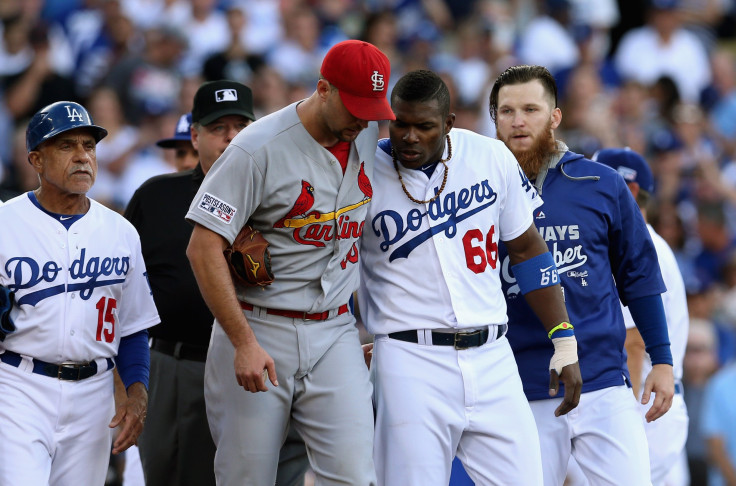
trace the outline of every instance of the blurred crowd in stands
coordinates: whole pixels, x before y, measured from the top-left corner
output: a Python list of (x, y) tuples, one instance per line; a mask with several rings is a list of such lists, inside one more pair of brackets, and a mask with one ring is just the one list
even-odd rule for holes
[(558, 79), (563, 122), (556, 134), (573, 150), (591, 157), (599, 148), (628, 146), (646, 156), (657, 178), (651, 222), (675, 251), (686, 283), (692, 324), (686, 359), (684, 386), (692, 424), (688, 446), (694, 485), (707, 460), (698, 418), (710, 377), (736, 356), (736, 3), (732, 0), (95, 0), (1, 0), (0, 5), (0, 200), (37, 187), (37, 178), (27, 162), (24, 138), (28, 118), (41, 107), (58, 100), (77, 100), (89, 107), (95, 122), (107, 129), (110, 135), (98, 144), (99, 175), (90, 196), (121, 212), (138, 186), (151, 176), (175, 170), (171, 152), (156, 147), (155, 140), (170, 137), (181, 114), (190, 111), (194, 92), (203, 81), (229, 78), (251, 86), (258, 118), (312, 93), (323, 56), (332, 45), (347, 38), (363, 39), (379, 47), (391, 59), (392, 83), (409, 70), (426, 67), (440, 73), (451, 88), (456, 126), (495, 137), (488, 111), (488, 95), (496, 76), (511, 64), (542, 64)]

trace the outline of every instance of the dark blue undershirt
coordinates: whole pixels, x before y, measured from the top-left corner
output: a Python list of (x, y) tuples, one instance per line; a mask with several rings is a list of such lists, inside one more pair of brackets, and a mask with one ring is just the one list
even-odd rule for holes
[(673, 364), (665, 314), (660, 293), (655, 295), (642, 297), (632, 300), (628, 303), (628, 307), (645, 344), (647, 353), (649, 353), (652, 364)]
[(117, 355), (115, 359), (119, 374), (124, 384), (126, 389), (135, 382), (141, 382), (148, 390), (149, 382), (150, 358), (150, 352), (148, 342), (148, 330), (144, 329), (133, 334), (121, 338)]
[(58, 221), (59, 221), (68, 231), (72, 224), (84, 216), (84, 214), (70, 215), (65, 215), (51, 212), (42, 207), (42, 206), (37, 199), (33, 191), (29, 191), (27, 194), (32, 203), (42, 211)]
[[(439, 161), (434, 161), (436, 162), (426, 164), (422, 166), (413, 170), (420, 170), (430, 179), (435, 170)], [(392, 153), (390, 139), (386, 138), (378, 141), (378, 147), (391, 157)]]
[(426, 164), (420, 167), (415, 169), (416, 170), (420, 170), (430, 179), (435, 170), (439, 162), (440, 161), (436, 161), (436, 162), (428, 164)]

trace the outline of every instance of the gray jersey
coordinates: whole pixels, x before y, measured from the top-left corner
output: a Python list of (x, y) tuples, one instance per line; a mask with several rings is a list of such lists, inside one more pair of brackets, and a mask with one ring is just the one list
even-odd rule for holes
[(258, 306), (312, 312), (318, 312), (336, 308), (346, 303), (358, 286), (358, 239), (362, 233), (367, 204), (371, 199), (372, 191), (369, 179), (372, 175), (378, 131), (376, 122), (371, 122), (352, 145), (344, 177), (337, 158), (314, 140), (301, 123), (294, 103), (254, 123), (237, 135), (208, 173), (185, 218), (216, 232), (232, 243), (242, 226), (249, 223), (262, 232), (269, 242), (275, 282), (264, 289), (237, 287), (238, 298)]

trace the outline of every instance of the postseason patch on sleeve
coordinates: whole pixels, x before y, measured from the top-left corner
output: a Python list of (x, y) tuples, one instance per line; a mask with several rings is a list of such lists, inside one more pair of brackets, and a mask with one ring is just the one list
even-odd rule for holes
[(237, 209), (230, 204), (208, 193), (204, 193), (198, 205), (198, 208), (206, 212), (228, 224), (232, 223), (232, 219), (235, 214)]

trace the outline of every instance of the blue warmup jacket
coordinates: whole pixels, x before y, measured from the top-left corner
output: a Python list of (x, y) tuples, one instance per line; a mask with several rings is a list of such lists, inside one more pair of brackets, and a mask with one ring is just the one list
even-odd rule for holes
[[(618, 298), (626, 305), (629, 300), (660, 294), (666, 290), (660, 272), (656, 252), (640, 211), (623, 178), (611, 168), (589, 160), (568, 150), (556, 165), (550, 168), (542, 179), (541, 196), (545, 203), (534, 211), (534, 222), (546, 242), (558, 268), (568, 313), (575, 330), (584, 393), (630, 382), (624, 347), (626, 332)], [(514, 352), (526, 395), (529, 400), (549, 399), (549, 362), (555, 350), (543, 326), (527, 304), (512, 275), (505, 245), (499, 245), (502, 259), (502, 285), (508, 308), (509, 327), (507, 336)], [(565, 392), (562, 388), (557, 396), (561, 398)]]

